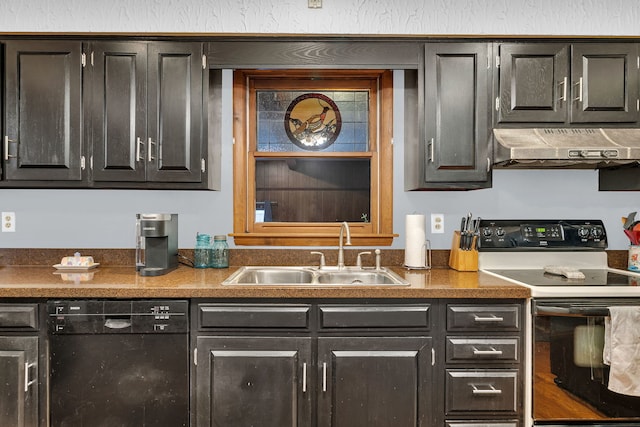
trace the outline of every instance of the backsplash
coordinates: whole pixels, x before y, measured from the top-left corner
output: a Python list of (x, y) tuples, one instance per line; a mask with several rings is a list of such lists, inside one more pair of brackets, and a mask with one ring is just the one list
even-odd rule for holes
[[(0, 267), (12, 265), (51, 266), (60, 262), (63, 257), (72, 255), (76, 251), (83, 255), (93, 256), (95, 261), (105, 266), (135, 266), (135, 249), (129, 249), (22, 249), (18, 249), (0, 249)], [(230, 266), (257, 265), (318, 265), (319, 257), (310, 253), (312, 249), (230, 249)], [(382, 266), (399, 267), (403, 265), (404, 259), (404, 250), (382, 249)], [(608, 250), (608, 266), (615, 268), (626, 269), (628, 252), (624, 250)], [(432, 267), (437, 268), (447, 268), (450, 250), (432, 250)], [(345, 250), (345, 265), (355, 265), (357, 255), (363, 249)], [(320, 250), (325, 254), (327, 265), (335, 265), (337, 261), (337, 250)], [(193, 259), (193, 249), (179, 249), (179, 255), (189, 260)], [(374, 266), (374, 255), (363, 255), (363, 266)]]

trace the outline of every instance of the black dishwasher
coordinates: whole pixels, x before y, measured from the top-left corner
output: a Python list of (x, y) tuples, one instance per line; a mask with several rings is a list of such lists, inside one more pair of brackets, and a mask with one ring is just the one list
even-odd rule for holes
[(55, 427), (170, 427), (189, 426), (189, 381), (188, 302), (180, 300), (62, 300), (48, 302), (50, 354), (50, 426)]

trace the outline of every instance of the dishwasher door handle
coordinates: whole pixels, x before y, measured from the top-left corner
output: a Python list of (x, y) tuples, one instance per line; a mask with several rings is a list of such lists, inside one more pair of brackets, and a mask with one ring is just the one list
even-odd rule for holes
[(123, 319), (106, 319), (104, 325), (106, 328), (115, 329), (124, 329), (130, 327), (132, 324), (131, 320)]

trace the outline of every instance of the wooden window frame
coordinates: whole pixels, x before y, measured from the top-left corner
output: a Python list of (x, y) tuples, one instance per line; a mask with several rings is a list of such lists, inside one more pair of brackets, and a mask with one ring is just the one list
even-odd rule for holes
[[(255, 159), (272, 157), (323, 158), (371, 158), (370, 222), (349, 222), (353, 246), (389, 246), (397, 235), (393, 233), (393, 148), (392, 144), (393, 102), (393, 79), (391, 70), (297, 70), (238, 70), (234, 71), (233, 96), (233, 121), (234, 147), (233, 151), (234, 231), (231, 235), (236, 245), (299, 246), (336, 246), (341, 223), (313, 222), (277, 222), (255, 223), (255, 207)], [(295, 82), (304, 80), (303, 90), (321, 90), (344, 89), (345, 80), (363, 81), (357, 86), (348, 89), (358, 89), (375, 85), (376, 90), (371, 92), (373, 109), (370, 113), (369, 152), (360, 154), (327, 152), (279, 153), (261, 152), (256, 156), (255, 142), (256, 138), (255, 113), (255, 89), (296, 89)], [(327, 86), (327, 82), (334, 82), (334, 87)]]

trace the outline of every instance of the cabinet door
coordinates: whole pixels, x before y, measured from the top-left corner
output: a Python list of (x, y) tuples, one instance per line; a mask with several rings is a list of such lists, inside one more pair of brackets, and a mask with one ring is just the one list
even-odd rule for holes
[(38, 371), (37, 367), (38, 347), (38, 337), (0, 336), (0, 425), (16, 427), (34, 427), (38, 425)]
[(568, 57), (569, 48), (568, 44), (546, 43), (527, 43), (523, 44), (502, 44), (499, 48), (500, 63), (499, 68), (499, 103), (498, 122), (535, 122), (564, 123), (567, 119), (567, 101), (569, 92)]
[(433, 413), (429, 412), (432, 405), (432, 339), (427, 337), (351, 337), (347, 338), (318, 338), (318, 426), (347, 427), (408, 427), (433, 425)]
[(487, 66), (489, 45), (485, 43), (435, 43), (425, 45), (425, 100), (426, 130), (424, 156), (425, 167), (424, 174), (425, 182), (484, 181), (488, 179), (489, 167), (488, 149), (489, 145), (488, 106), (489, 70)]
[(266, 337), (197, 337), (198, 356), (196, 374), (197, 426), (235, 427), (240, 426), (278, 427), (311, 425), (311, 338), (294, 337), (288, 338)]
[(100, 42), (92, 45), (93, 63), (90, 67), (87, 92), (91, 94), (89, 104), (92, 123), (90, 135), (93, 152), (92, 172), (94, 181), (124, 181), (133, 182), (145, 180), (145, 158), (144, 143), (146, 139), (146, 82), (147, 49), (146, 43), (136, 42)]
[(73, 41), (8, 41), (6, 45), (5, 71), (6, 85), (6, 124), (4, 150), (5, 180), (82, 180), (81, 159), (81, 89), (82, 67), (82, 43)]
[(203, 64), (201, 43), (158, 42), (149, 44), (148, 71), (148, 115), (147, 154), (147, 180), (165, 182), (201, 182), (201, 143), (203, 139)]
[(638, 122), (637, 104), (638, 96), (638, 49), (636, 44), (628, 44), (602, 43), (600, 44), (576, 44), (572, 46), (571, 66), (573, 106), (571, 112), (571, 122), (577, 123), (598, 122)]

